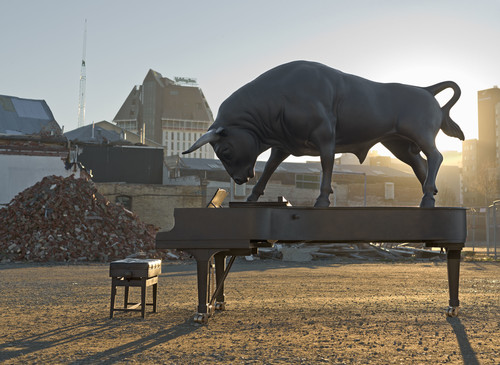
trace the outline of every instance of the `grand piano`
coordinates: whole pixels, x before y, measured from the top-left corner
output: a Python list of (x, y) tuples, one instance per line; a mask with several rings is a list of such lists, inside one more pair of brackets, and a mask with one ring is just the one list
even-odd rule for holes
[(433, 208), (401, 207), (342, 207), (328, 208), (292, 207), (285, 201), (278, 202), (264, 202), (230, 203), (229, 208), (210, 209), (204, 208), (175, 208), (174, 213), (175, 224), (173, 230), (156, 233), (156, 249), (175, 249), (187, 252), (195, 258), (197, 263), (198, 297), (198, 311), (194, 318), (195, 322), (206, 323), (215, 310), (225, 310), (224, 283), (236, 256), (256, 254), (261, 247), (270, 247), (276, 243), (286, 244), (303, 242), (318, 243), (383, 242), (424, 242), (426, 247), (440, 247), (446, 250), (449, 290), (449, 306), (446, 312), (448, 316), (457, 316), (459, 307), (458, 291), (460, 259), (466, 236), (466, 209), (441, 207)]

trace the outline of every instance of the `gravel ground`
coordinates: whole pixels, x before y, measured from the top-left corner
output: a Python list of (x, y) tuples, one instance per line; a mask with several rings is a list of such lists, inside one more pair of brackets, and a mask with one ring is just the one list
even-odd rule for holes
[(286, 263), (271, 260), (248, 262), (238, 259), (226, 283), (227, 310), (216, 314), (207, 325), (196, 324), (191, 321), (197, 305), (195, 262), (165, 263), (159, 283), (159, 312), (142, 319), (139, 313), (116, 313), (114, 319), (109, 319), (110, 281), (107, 264), (69, 265), (0, 264), (0, 364), (126, 364), (135, 363), (158, 364), (371, 364), (499, 364), (500, 355), (500, 262), (462, 262), (460, 296), (462, 304), (459, 318), (447, 318), (444, 313), (448, 300), (446, 263), (433, 261), (408, 263), (315, 261), (306, 263)]

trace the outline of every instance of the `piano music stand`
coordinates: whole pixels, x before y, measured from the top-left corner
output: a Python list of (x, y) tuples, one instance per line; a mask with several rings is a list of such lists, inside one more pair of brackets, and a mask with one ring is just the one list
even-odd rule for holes
[(226, 190), (218, 188), (214, 195), (211, 199), (207, 205), (207, 208), (221, 208), (224, 200), (228, 194)]

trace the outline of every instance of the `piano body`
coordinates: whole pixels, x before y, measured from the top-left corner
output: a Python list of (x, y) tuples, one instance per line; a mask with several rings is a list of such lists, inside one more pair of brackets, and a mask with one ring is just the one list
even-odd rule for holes
[(276, 243), (316, 242), (321, 243), (376, 242), (424, 242), (427, 247), (441, 247), (447, 250), (447, 264), (450, 299), (447, 316), (457, 316), (459, 306), (458, 293), (460, 256), (466, 237), (466, 208), (368, 207), (342, 207), (328, 208), (292, 207), (284, 203), (249, 202), (247, 203), (231, 203), (229, 208), (210, 209), (204, 208), (178, 208), (174, 210), (175, 226), (171, 231), (158, 233), (156, 237), (156, 248), (182, 250), (192, 255), (197, 260), (198, 300), (198, 312), (194, 319), (197, 322), (206, 323), (215, 310), (225, 309), (224, 282), (236, 256), (256, 254), (260, 247), (269, 247)]

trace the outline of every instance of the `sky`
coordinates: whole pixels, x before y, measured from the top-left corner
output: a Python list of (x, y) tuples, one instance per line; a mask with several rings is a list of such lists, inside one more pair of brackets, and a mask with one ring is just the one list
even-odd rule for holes
[[(67, 131), (77, 128), (80, 78), (85, 18), (87, 22), (86, 64), (86, 124), (103, 120), (111, 121), (134, 86), (141, 84), (150, 68), (171, 79), (177, 76), (196, 78), (215, 116), (221, 103), (234, 91), (267, 70), (280, 64), (299, 59), (320, 62), (337, 69), (379, 82), (400, 82), (425, 87), (448, 79), (457, 82), (462, 90), (462, 97), (452, 109), (451, 116), (461, 127), (467, 139), (477, 138), (477, 91), (500, 85), (500, 0), (463, 1), (459, 0), (343, 0), (285, 0), (220, 1), (158, 0), (81, 0), (0, 0), (1, 55), (0, 60), (0, 95), (46, 100), (59, 124)], [(440, 133), (436, 139), (439, 150), (461, 150), (461, 141)], [(444, 104), (451, 96), (451, 91), (443, 91), (437, 99)]]

